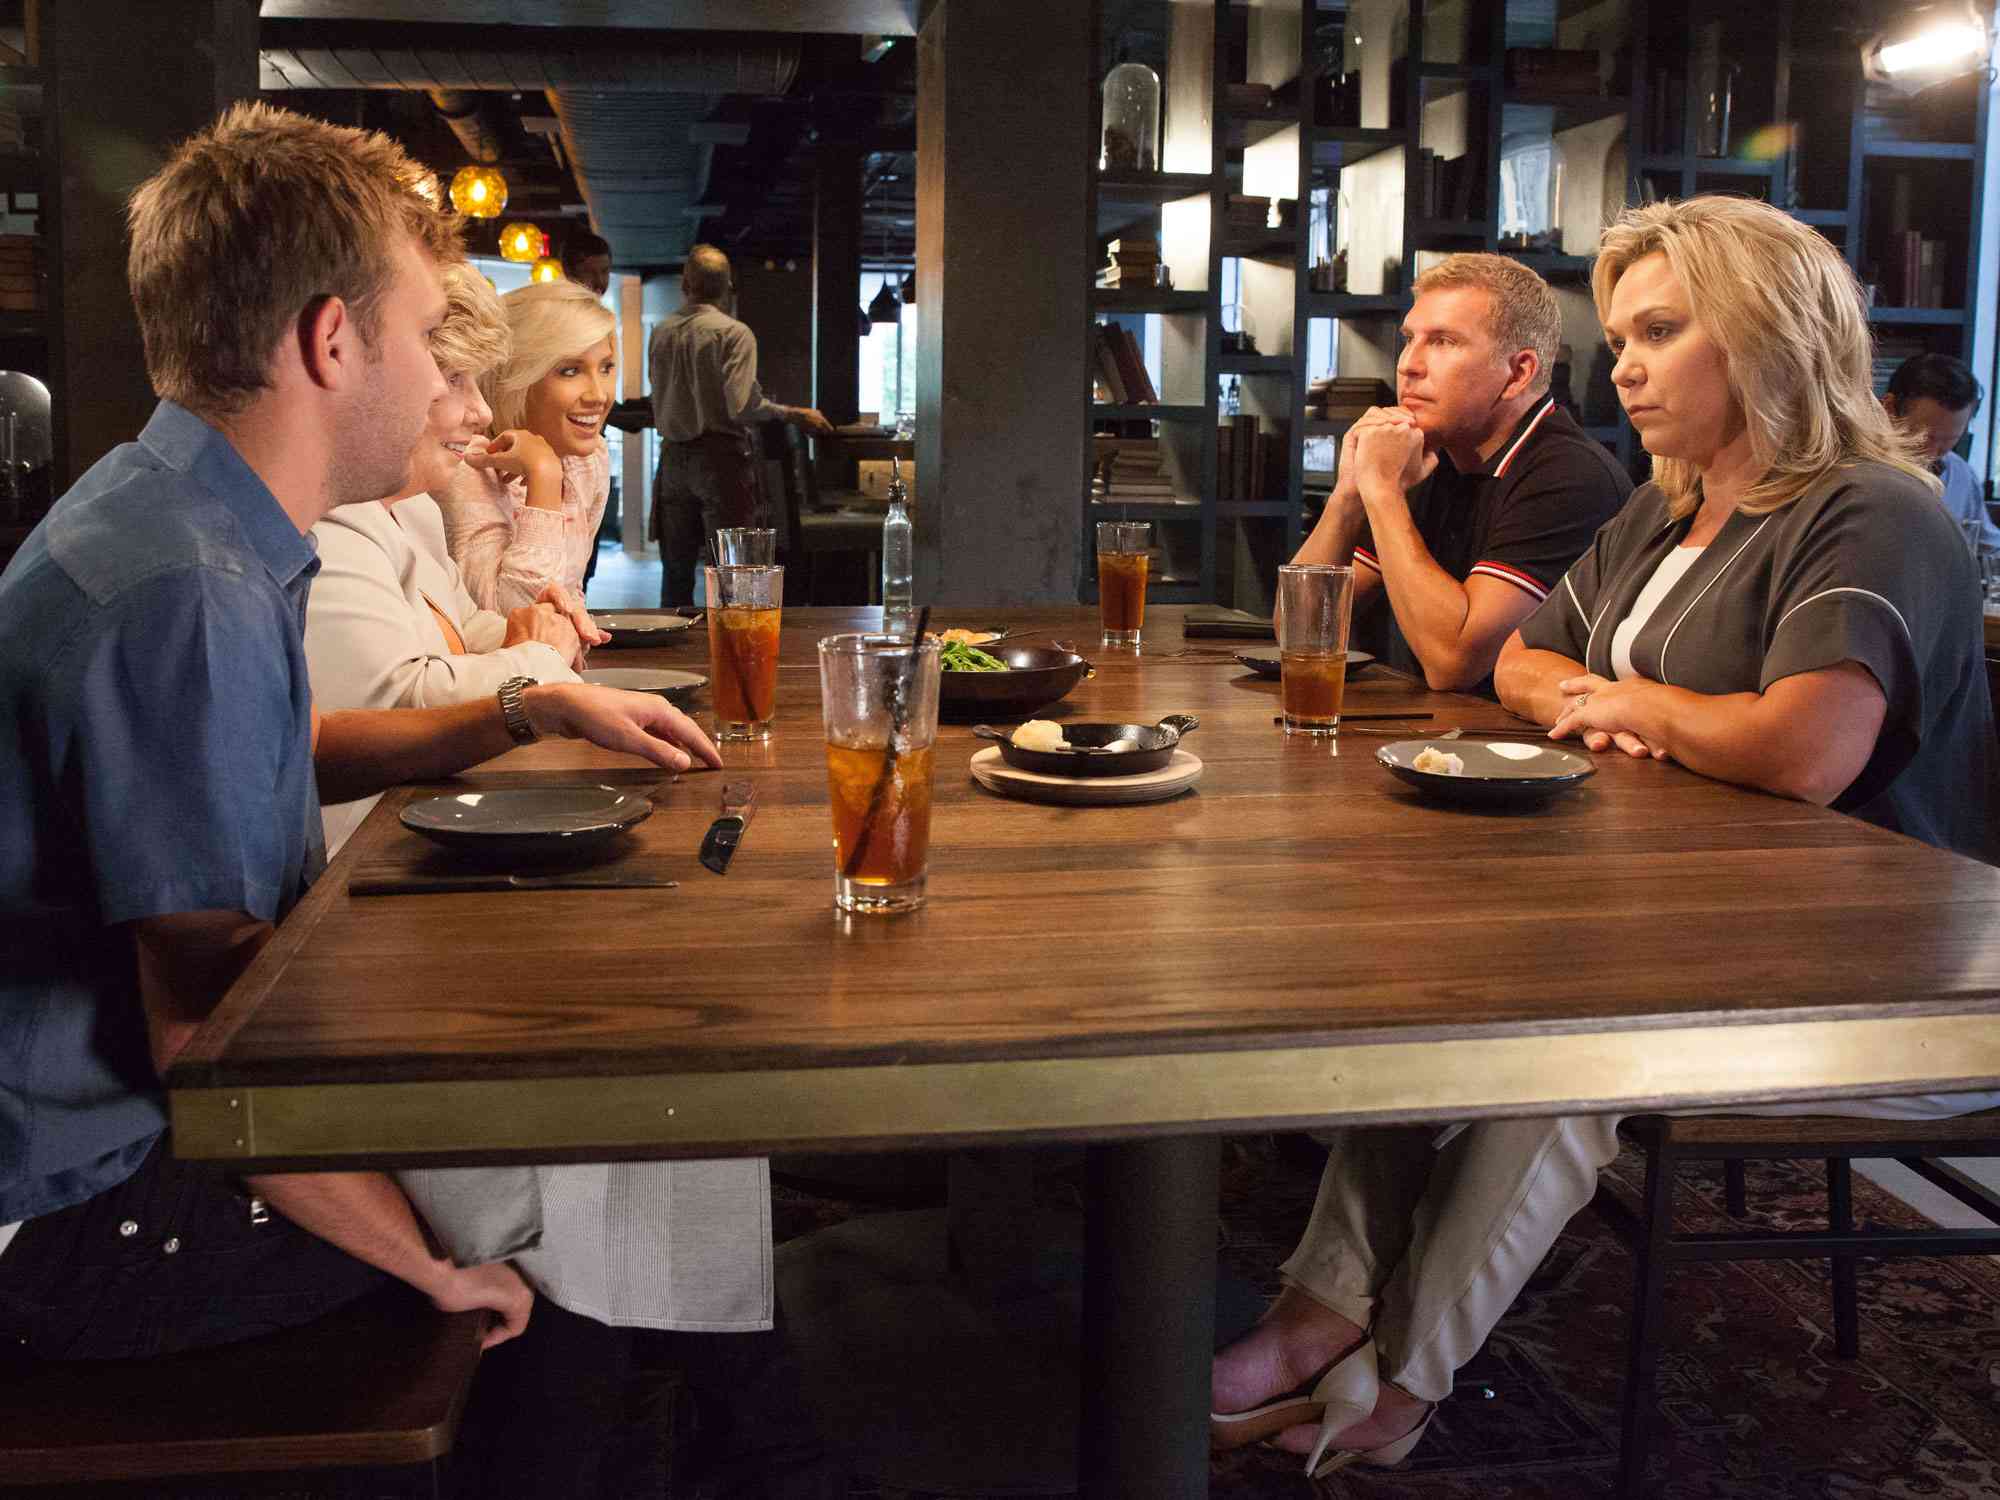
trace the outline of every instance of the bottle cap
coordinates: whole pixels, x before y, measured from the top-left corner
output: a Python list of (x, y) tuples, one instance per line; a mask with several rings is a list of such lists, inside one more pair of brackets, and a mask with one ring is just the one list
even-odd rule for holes
[(907, 488), (900, 474), (899, 456), (891, 455), (892, 470), (887, 495), (890, 504), (907, 503)]

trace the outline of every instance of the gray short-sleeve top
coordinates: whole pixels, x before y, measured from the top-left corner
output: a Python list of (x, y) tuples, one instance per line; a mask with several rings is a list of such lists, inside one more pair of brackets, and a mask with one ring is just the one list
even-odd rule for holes
[[(1886, 465), (1862, 462), (1832, 472), (1792, 503), (1765, 515), (1734, 514), (1631, 643), (1632, 666), (1647, 678), (1710, 695), (1762, 691), (1787, 676), (1854, 660), (1873, 675), (1887, 698), (1887, 714), (1871, 759), (1833, 807), (1943, 847), (2000, 863), (1993, 780), (1997, 757), (1975, 565), (1952, 520), (1918, 478)], [(1592, 545), (1520, 630), (1525, 645), (1564, 655), (1609, 678), (1612, 635), (1669, 550), (1685, 539), (1693, 518), (1671, 519), (1663, 492), (1648, 483), (1597, 534)]]

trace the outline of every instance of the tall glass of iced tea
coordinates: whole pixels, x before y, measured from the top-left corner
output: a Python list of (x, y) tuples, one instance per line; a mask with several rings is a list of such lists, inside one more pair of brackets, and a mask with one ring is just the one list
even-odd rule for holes
[(1144, 616), (1150, 522), (1098, 522), (1096, 527), (1097, 555), (1103, 645), (1139, 645)]
[(1282, 722), (1286, 735), (1337, 736), (1344, 689), (1354, 575), (1350, 567), (1293, 564), (1279, 567), (1277, 627), (1281, 661)]
[(775, 708), (783, 580), (783, 566), (709, 565), (705, 571), (711, 674), (710, 689), (716, 716), (718, 740), (765, 740), (771, 737)]
[(836, 907), (855, 913), (894, 913), (915, 910), (925, 899), (930, 832), (933, 759), (938, 714), (940, 641), (883, 634), (849, 634), (824, 638), (819, 643), (829, 791), (833, 830)]

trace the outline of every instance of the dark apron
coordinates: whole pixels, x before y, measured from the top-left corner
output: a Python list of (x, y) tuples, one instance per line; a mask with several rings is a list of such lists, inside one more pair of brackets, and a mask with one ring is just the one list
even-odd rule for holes
[(744, 434), (709, 432), (687, 442), (669, 444), (670, 448), (698, 453), (704, 458), (717, 486), (721, 526), (726, 527), (749, 527), (757, 524), (760, 489), (756, 464), (752, 456), (750, 438)]

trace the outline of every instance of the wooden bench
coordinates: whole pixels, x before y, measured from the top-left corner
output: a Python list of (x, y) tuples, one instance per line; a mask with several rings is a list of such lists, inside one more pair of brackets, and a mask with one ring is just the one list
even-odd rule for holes
[[(72, 1362), (0, 1361), (0, 1489), (154, 1496), (171, 1492), (160, 1480), (222, 1475), (271, 1476), (330, 1470), (395, 1470), (370, 1479), (369, 1494), (435, 1495), (440, 1461), (451, 1448), (479, 1359), (483, 1326), (479, 1313), (439, 1315), (399, 1288), (390, 1288), (302, 1327), (243, 1343), (143, 1360)], [(229, 1494), (232, 1489), (203, 1487), (199, 1494)]]

